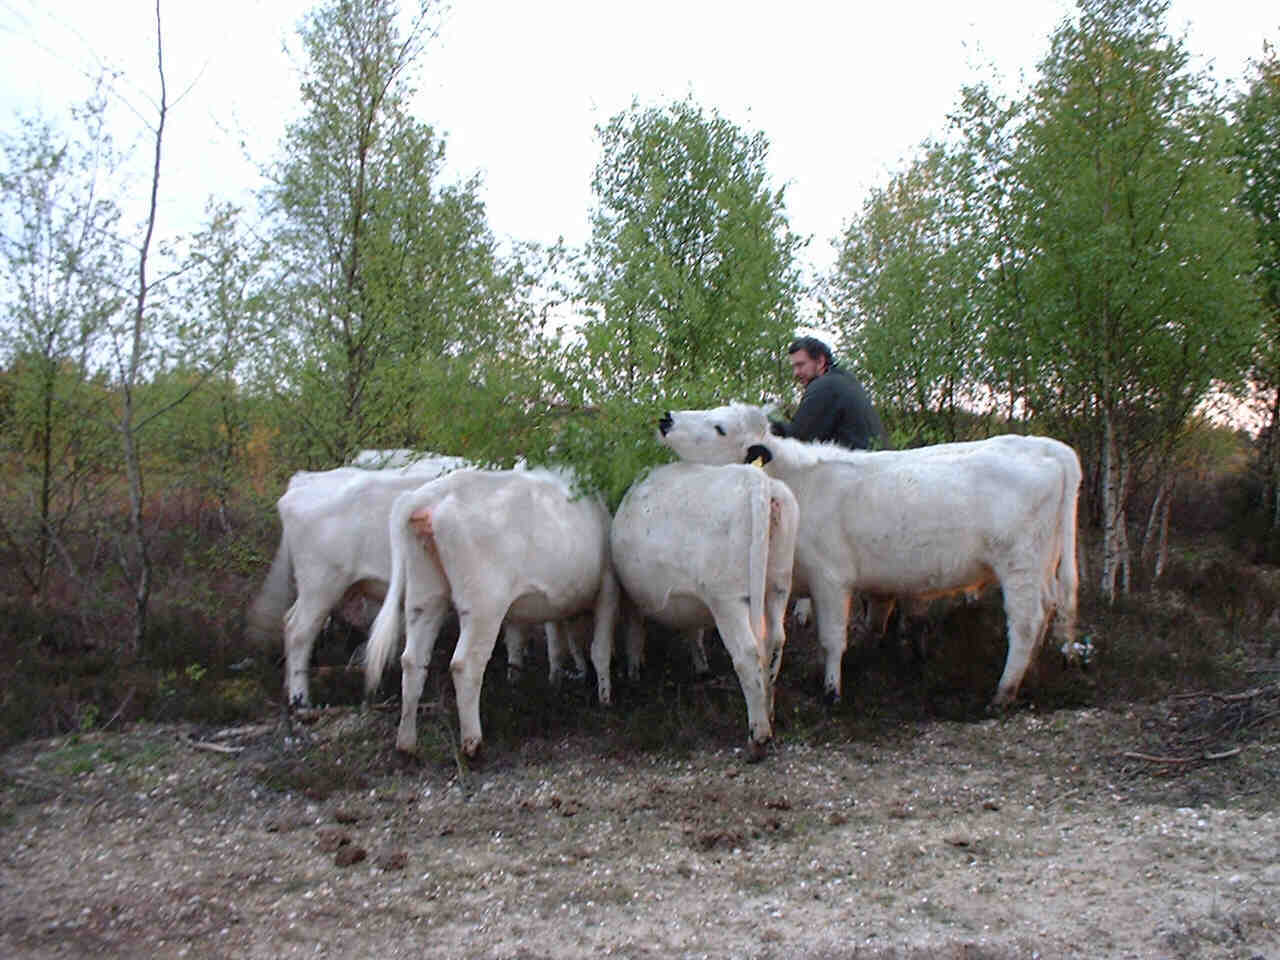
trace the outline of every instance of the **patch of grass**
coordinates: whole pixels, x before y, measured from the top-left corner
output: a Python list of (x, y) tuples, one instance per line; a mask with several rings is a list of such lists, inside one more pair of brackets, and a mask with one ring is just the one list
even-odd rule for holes
[(1101, 694), (1106, 702), (1150, 701), (1181, 691), (1211, 689), (1229, 689), (1246, 683), (1249, 654), (1245, 643), (1226, 624), (1187, 604), (1180, 595), (1169, 591), (1122, 597), (1109, 611), (1091, 610), (1098, 670), (1106, 675), (1100, 683)]
[(73, 735), (58, 747), (39, 756), (36, 761), (37, 766), (49, 772), (62, 776), (75, 776), (93, 772), (104, 759), (100, 744)]
[(252, 775), (257, 782), (274, 791), (298, 793), (316, 802), (323, 801), (333, 794), (369, 788), (373, 777), (387, 770), (392, 738), (381, 723), (369, 723), (366, 716), (358, 715), (338, 728), (324, 732), (323, 739), (301, 731), (296, 744), (287, 749), (273, 750), (252, 768)]

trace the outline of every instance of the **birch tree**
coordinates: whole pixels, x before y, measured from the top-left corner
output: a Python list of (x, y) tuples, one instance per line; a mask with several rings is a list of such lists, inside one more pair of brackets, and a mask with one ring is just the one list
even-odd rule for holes
[(1184, 425), (1206, 394), (1218, 384), (1240, 382), (1258, 331), (1249, 280), (1253, 254), (1247, 220), (1235, 202), (1240, 183), (1226, 160), (1230, 143), (1220, 94), (1207, 76), (1190, 72), (1184, 42), (1167, 35), (1167, 3), (1142, 0), (1087, 0), (1055, 31), (1016, 130), (1017, 149), (1008, 172), (1018, 183), (1016, 233), (1028, 267), (1021, 273), (1026, 311), (1020, 321), (1039, 392), (1068, 406), (1084, 395), (1098, 440), (1104, 548), (1099, 588), (1108, 600), (1129, 587), (1131, 571), (1128, 501), (1134, 469), (1147, 460), (1166, 481)]

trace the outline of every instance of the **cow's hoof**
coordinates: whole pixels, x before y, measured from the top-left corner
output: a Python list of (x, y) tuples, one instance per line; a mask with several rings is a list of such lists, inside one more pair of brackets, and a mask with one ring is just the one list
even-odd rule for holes
[(479, 760), (483, 747), (483, 741), (479, 738), (468, 738), (463, 741), (461, 747), (461, 751), (464, 757), (471, 761)]
[(760, 741), (753, 738), (748, 740), (746, 759), (748, 763), (757, 763), (764, 759), (767, 754), (769, 740)]
[(828, 687), (824, 692), (824, 702), (828, 708), (836, 708), (841, 704), (842, 700), (841, 693)]
[(986, 707), (985, 712), (988, 717), (1002, 717), (1008, 714), (1012, 705), (1012, 698), (1004, 698), (996, 697)]
[(418, 770), (422, 764), (421, 759), (415, 751), (407, 751), (397, 748), (394, 752), (392, 758), (392, 768), (398, 771)]

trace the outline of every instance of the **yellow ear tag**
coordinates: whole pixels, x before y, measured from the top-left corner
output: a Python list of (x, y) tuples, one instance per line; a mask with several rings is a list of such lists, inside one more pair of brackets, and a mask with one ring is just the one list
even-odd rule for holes
[(755, 460), (751, 461), (751, 465), (761, 469), (763, 469), (764, 463), (762, 457), (757, 457)]

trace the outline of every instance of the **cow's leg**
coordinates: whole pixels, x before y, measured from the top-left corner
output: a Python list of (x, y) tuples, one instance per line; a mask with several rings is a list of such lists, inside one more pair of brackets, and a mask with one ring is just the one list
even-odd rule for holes
[(567, 654), (569, 622), (549, 621), (544, 624), (548, 662), (548, 684), (553, 689), (558, 690), (562, 687), (565, 674), (564, 664)]
[[(587, 661), (584, 652), (584, 635), (585, 624), (581, 618), (573, 618), (563, 621), (546, 623), (546, 630), (550, 685), (557, 690), (561, 687), (565, 678), (580, 680), (587, 675)], [(568, 659), (572, 659), (574, 665), (572, 672), (566, 666)]]
[(611, 569), (606, 569), (602, 574), (600, 586), (593, 607), (593, 632), (590, 650), (591, 661), (597, 675), (597, 692), (599, 703), (604, 707), (612, 704), (611, 665), (615, 631), (620, 601), (620, 591), (616, 578)]
[(928, 638), (931, 625), (929, 619), (930, 601), (920, 598), (913, 598), (902, 603), (901, 610), (902, 614), (899, 626), (902, 648), (920, 664), (924, 663), (928, 656)]
[(998, 711), (1013, 703), (1033, 654), (1043, 637), (1048, 625), (1048, 613), (1041, 597), (1039, 584), (1030, 579), (1023, 581), (1014, 579), (1002, 583), (1008, 635), (1008, 650), (1006, 663), (990, 708)]
[(751, 761), (759, 760), (764, 755), (764, 746), (772, 737), (766, 670), (761, 644), (753, 631), (747, 604), (741, 599), (713, 601), (710, 605), (719, 633), (730, 656), (746, 701), (749, 729), (748, 748)]
[[(566, 677), (578, 680), (586, 676), (586, 659), (583, 651), (582, 624), (578, 621), (571, 619), (557, 622), (548, 622), (545, 627), (547, 641), (548, 663), (548, 679), (552, 689), (560, 689)], [(575, 666), (572, 672), (565, 666), (570, 657)]]
[(332, 604), (310, 592), (306, 595), (300, 594), (284, 617), (284, 640), (286, 664), (286, 687), (289, 706), (310, 706), (308, 670), (315, 640), (329, 614)]
[(871, 632), (878, 636), (883, 637), (887, 631), (888, 623), (895, 606), (896, 598), (891, 595), (868, 595), (866, 599), (866, 625)]
[(566, 623), (567, 631), (566, 639), (569, 654), (573, 661), (576, 679), (586, 678), (588, 664), (586, 651), (587, 643), (585, 638), (587, 622), (584, 618), (576, 621), (570, 621)]
[(411, 752), (417, 747), (416, 722), (417, 710), (425, 682), (426, 672), (439, 632), (448, 613), (450, 604), (446, 596), (437, 595), (422, 598), (406, 597), (406, 643), (401, 657), (402, 679), (402, 710), (395, 747), (402, 752)]
[(459, 720), (461, 747), (464, 756), (474, 757), (482, 747), (482, 734), (479, 712), (479, 701), (484, 671), (495, 645), (502, 620), (502, 614), (478, 605), (469, 610), (459, 610), (460, 634), (450, 665), (455, 691)]
[[(507, 678), (509, 683), (515, 684), (521, 675), (524, 667), (524, 659), (527, 646), (527, 637), (524, 625), (503, 624), (502, 633), (503, 640), (507, 653)], [(548, 633), (548, 645), (550, 649), (550, 633)]]
[(639, 680), (645, 664), (645, 648), (647, 636), (645, 625), (642, 617), (637, 614), (631, 614), (627, 620), (627, 634), (626, 638), (627, 660), (627, 673), (628, 679), (634, 682)]
[(771, 725), (774, 718), (774, 699), (777, 679), (780, 671), (786, 638), (785, 627), (785, 615), (790, 592), (790, 579), (779, 583), (771, 582), (766, 584), (766, 598), (765, 609), (766, 617), (765, 656), (766, 678), (768, 686), (768, 706)]
[(704, 641), (705, 631), (699, 628), (684, 631), (685, 642), (690, 652), (695, 678), (707, 678), (711, 673), (705, 650), (705, 645)]
[(824, 652), (824, 693), (832, 706), (840, 701), (842, 688), (841, 677), (843, 655), (846, 649), (851, 593), (841, 585), (829, 582), (815, 582), (812, 586), (811, 595), (817, 622), (819, 643)]

